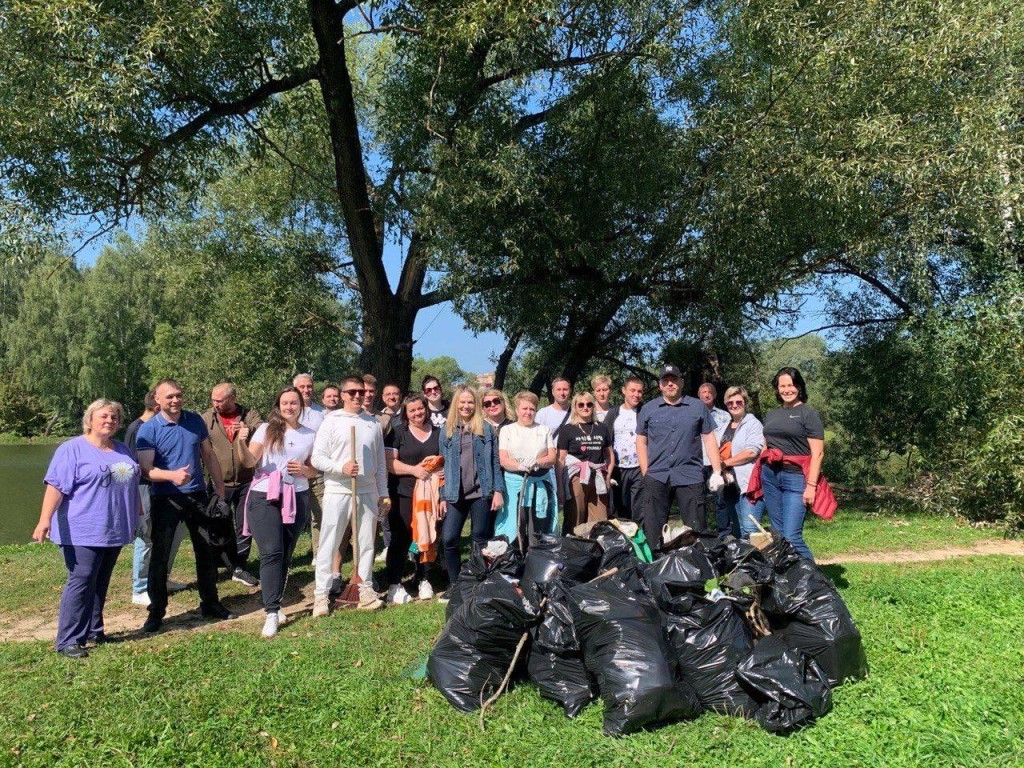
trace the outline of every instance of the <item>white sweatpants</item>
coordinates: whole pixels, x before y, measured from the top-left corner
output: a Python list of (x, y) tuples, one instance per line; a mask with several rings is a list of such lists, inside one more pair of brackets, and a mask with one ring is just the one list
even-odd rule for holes
[(376, 493), (362, 494), (333, 493), (328, 490), (324, 493), (319, 546), (315, 559), (315, 596), (327, 595), (330, 587), (333, 567), (333, 553), (337, 550), (352, 515), (353, 499), (356, 500), (355, 529), (352, 541), (358, 551), (357, 573), (365, 583), (370, 584), (372, 579), (377, 516), (377, 497)]

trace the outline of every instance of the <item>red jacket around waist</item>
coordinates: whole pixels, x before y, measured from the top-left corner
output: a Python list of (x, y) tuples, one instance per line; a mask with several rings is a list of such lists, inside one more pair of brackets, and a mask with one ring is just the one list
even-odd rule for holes
[[(780, 449), (774, 448), (764, 450), (756, 460), (745, 495), (754, 503), (763, 497), (761, 474), (761, 466), (766, 463), (773, 469), (777, 471), (781, 470), (783, 463), (790, 463), (800, 467), (806, 480), (809, 472), (811, 455), (784, 455)], [(811, 512), (822, 519), (831, 520), (838, 508), (838, 502), (827, 480), (823, 475), (819, 475), (815, 492), (814, 501), (810, 508)]]

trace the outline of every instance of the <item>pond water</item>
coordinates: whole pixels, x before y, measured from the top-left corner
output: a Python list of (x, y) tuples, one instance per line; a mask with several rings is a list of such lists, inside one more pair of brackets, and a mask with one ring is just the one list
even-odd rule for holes
[(29, 543), (38, 518), (44, 489), (42, 481), (50, 460), (58, 445), (24, 445), (6, 446), (0, 445), (0, 544)]

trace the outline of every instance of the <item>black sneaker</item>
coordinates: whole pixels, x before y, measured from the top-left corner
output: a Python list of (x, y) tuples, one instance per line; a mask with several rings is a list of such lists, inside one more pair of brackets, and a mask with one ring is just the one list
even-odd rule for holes
[(82, 659), (88, 657), (88, 651), (84, 646), (75, 644), (59, 649), (57, 652), (64, 657), (74, 659)]
[(232, 577), (232, 581), (240, 583), (248, 587), (259, 587), (259, 580), (253, 575), (247, 571), (241, 568), (235, 568)]
[(436, 595), (437, 603), (445, 604), (449, 603), (451, 598), (451, 588)]
[(208, 606), (200, 606), (200, 612), (203, 618), (221, 620), (231, 620), (239, 617), (230, 611), (219, 602)]
[(105, 634), (101, 632), (88, 638), (88, 643), (95, 645), (99, 645), (104, 644), (109, 642), (108, 638)]
[(145, 622), (142, 628), (142, 632), (150, 634), (158, 632), (162, 626), (163, 619), (154, 615), (150, 615)]

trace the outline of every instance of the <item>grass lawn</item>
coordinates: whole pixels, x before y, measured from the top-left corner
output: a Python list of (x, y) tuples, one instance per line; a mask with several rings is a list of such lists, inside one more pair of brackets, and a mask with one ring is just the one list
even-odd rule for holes
[[(458, 713), (427, 683), (407, 676), (424, 658), (443, 623), (443, 607), (418, 603), (373, 614), (344, 612), (323, 620), (300, 619), (270, 643), (258, 637), (258, 623), (215, 632), (170, 631), (155, 638), (101, 646), (84, 662), (70, 662), (53, 653), (50, 641), (0, 644), (0, 765), (277, 766), (643, 766), (1016, 766), (1024, 763), (1024, 662), (1019, 618), (1024, 615), (1024, 563), (1013, 557), (978, 557), (936, 563), (826, 566), (863, 632), (871, 673), (867, 679), (834, 691), (834, 710), (812, 727), (788, 737), (774, 737), (739, 719), (710, 715), (617, 740), (601, 735), (601, 704), (594, 704), (572, 722), (527, 684), (502, 698), (488, 715), (485, 732), (475, 716)], [(0, 549), (0, 610), (54, 610), (63, 575), (53, 548), (19, 546)], [(893, 549), (969, 544), (981, 533), (940, 519), (934, 532), (907, 533), (919, 520), (878, 537), (872, 532), (886, 522), (866, 510), (842, 513), (836, 524), (815, 527), (807, 539), (822, 555), (871, 537)], [(126, 592), (130, 557), (124, 556), (115, 591)], [(309, 578), (308, 564), (300, 566), (296, 578)]]

